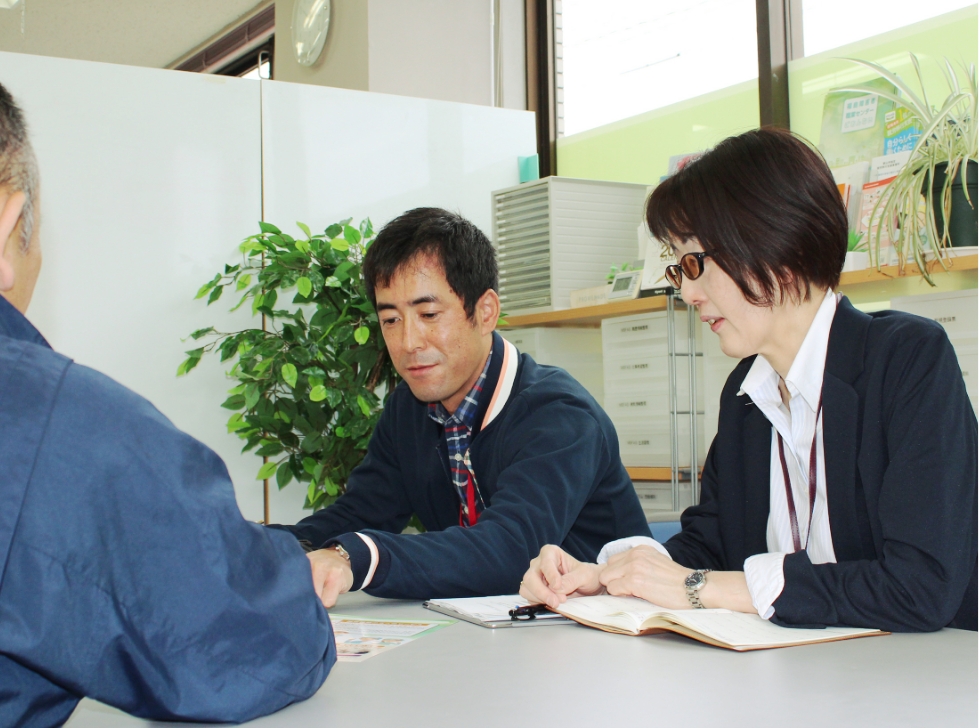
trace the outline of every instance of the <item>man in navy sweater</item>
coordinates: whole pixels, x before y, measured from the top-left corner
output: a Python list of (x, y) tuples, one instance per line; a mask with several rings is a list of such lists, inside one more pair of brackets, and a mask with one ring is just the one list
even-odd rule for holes
[[(620, 459), (616, 434), (609, 418), (586, 390), (562, 369), (538, 365), (494, 332), (500, 313), (496, 259), (490, 242), (475, 225), (455, 214), (437, 208), (419, 208), (406, 213), (385, 226), (369, 249), (362, 265), (368, 292), (375, 305), (388, 351), (403, 380), (391, 395), (370, 442), (365, 460), (350, 476), (346, 493), (331, 506), (288, 527), (308, 548), (315, 588), (325, 606), (333, 606), (339, 594), (360, 588), (375, 596), (416, 599), (516, 593), (527, 565), (545, 543), (557, 543), (580, 559), (593, 559), (607, 540), (650, 533), (637, 497)], [(428, 531), (419, 535), (400, 535), (413, 513)]]

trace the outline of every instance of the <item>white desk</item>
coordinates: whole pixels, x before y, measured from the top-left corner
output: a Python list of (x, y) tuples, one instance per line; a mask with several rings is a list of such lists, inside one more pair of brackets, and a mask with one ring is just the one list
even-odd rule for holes
[[(467, 728), (489, 726), (589, 727), (619, 725), (762, 727), (780, 725), (826, 727), (977, 726), (978, 639), (976, 633), (949, 629), (934, 634), (905, 634), (738, 654), (669, 634), (635, 639), (577, 626), (491, 630), (461, 622), (359, 664), (337, 664), (315, 697), (248, 725), (264, 728), (378, 726)], [(355, 594), (342, 597), (336, 612), (368, 616), (402, 618), (446, 618), (413, 602), (396, 602)], [(152, 725), (86, 699), (68, 722), (69, 728), (109, 728)]]

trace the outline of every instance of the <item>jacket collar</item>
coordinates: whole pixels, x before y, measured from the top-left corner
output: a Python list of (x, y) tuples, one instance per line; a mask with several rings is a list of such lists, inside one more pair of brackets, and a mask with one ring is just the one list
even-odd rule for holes
[(2, 296), (0, 296), (0, 335), (14, 339), (42, 346), (46, 348), (51, 348), (49, 344), (35, 327), (11, 304)]
[(858, 493), (857, 466), (860, 420), (860, 396), (853, 386), (863, 371), (867, 337), (872, 317), (855, 309), (845, 296), (841, 301), (830, 333), (823, 387), (823, 438), (826, 468), (827, 500), (834, 550), (838, 561), (866, 558), (861, 542), (858, 509), (867, 509), (862, 491)]
[(518, 369), (519, 353), (514, 345), (504, 339), (498, 333), (494, 332), (492, 359), (475, 418), (476, 425), (473, 435), (485, 428), (499, 415), (511, 397)]
[(843, 296), (837, 305), (837, 312), (831, 328), (827, 351), (826, 372), (840, 380), (849, 384), (854, 383), (863, 370), (867, 335), (872, 317), (854, 308), (846, 296)]

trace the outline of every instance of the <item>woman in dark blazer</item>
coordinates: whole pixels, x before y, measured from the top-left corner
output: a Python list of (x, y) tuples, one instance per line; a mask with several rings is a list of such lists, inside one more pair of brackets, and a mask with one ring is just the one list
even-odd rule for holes
[(847, 249), (847, 215), (830, 172), (819, 154), (790, 132), (762, 128), (727, 140), (659, 185), (647, 202), (647, 220), (654, 235), (669, 244), (679, 260), (668, 275), (687, 303), (697, 307), (727, 355), (741, 358), (721, 394), (718, 430), (703, 469), (701, 503), (684, 511), (681, 532), (663, 544), (641, 537), (607, 544), (596, 565), (577, 562), (555, 546), (545, 546), (524, 577), (520, 593), (532, 601), (556, 606), (570, 596), (602, 593), (634, 595), (671, 608), (719, 607), (754, 613), (786, 626), (856, 626), (898, 631), (930, 631), (947, 626), (977, 630), (977, 423), (954, 351), (942, 327), (927, 319), (891, 311), (864, 314), (834, 292)]

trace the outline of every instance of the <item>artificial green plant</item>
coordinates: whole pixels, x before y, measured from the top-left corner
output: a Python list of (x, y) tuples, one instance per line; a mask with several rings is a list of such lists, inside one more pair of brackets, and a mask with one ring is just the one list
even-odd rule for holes
[[(923, 130), (907, 163), (891, 182), (872, 210), (871, 220), (882, 219), (871, 242), (877, 250), (878, 268), (881, 234), (885, 229), (898, 251), (899, 265), (903, 268), (908, 259), (913, 259), (928, 282), (934, 285), (925, 262), (926, 253), (931, 250), (944, 268), (943, 252), (949, 243), (952, 185), (958, 176), (975, 215), (975, 201), (970, 199), (966, 183), (968, 162), (979, 159), (979, 137), (977, 133), (977, 76), (975, 63), (957, 70), (946, 58), (941, 68), (950, 92), (937, 109), (929, 102), (918, 58), (910, 53), (920, 89), (920, 95), (905, 81), (879, 64), (859, 59), (847, 59), (871, 69), (899, 89), (899, 95), (870, 86), (858, 86), (840, 89), (878, 95), (908, 109)], [(944, 165), (945, 173), (939, 207), (943, 224), (940, 236), (936, 219), (932, 180), (943, 173), (937, 168)]]
[[(375, 233), (368, 219), (355, 228), (346, 219), (314, 235), (306, 225), (297, 223), (305, 237), (297, 239), (262, 221), (259, 233), (246, 238), (239, 246), (243, 258), (240, 264), (228, 265), (200, 288), (196, 297), (212, 305), (226, 292), (240, 295), (232, 311), (248, 304), (262, 325), (225, 334), (210, 326), (193, 332), (190, 338), (209, 342), (186, 353), (189, 357), (178, 367), (178, 376), (190, 372), (206, 354), (217, 353), (222, 361), (233, 362), (228, 376), (237, 382), (222, 406), (234, 411), (226, 427), (244, 441), (243, 452), (251, 451), (265, 460), (257, 473), (257, 480), (274, 479), (280, 489), (294, 480), (306, 484), (305, 508), (318, 509), (330, 504), (344, 491), (349, 474), (361, 461), (383, 405), (378, 394), (392, 392), (397, 377), (380, 333), (378, 320), (361, 278), (361, 263)], [(292, 293), (291, 302), (283, 307), (278, 298)]]

